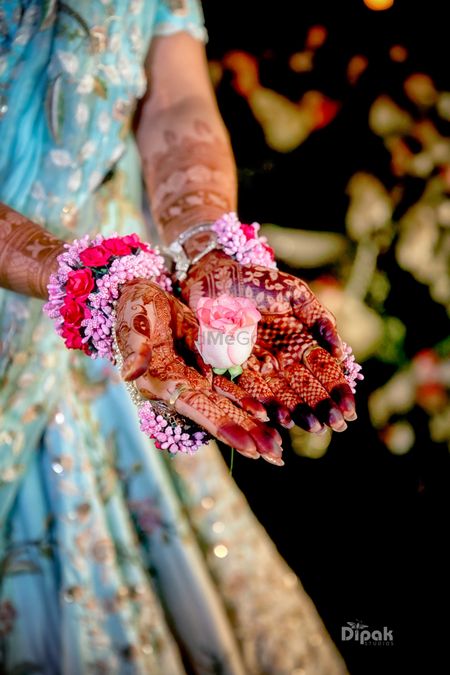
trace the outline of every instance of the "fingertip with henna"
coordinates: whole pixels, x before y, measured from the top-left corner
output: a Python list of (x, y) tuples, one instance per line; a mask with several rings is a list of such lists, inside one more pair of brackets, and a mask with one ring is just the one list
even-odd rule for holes
[(273, 465), (278, 466), (280, 467), (285, 465), (284, 461), (280, 458), (271, 456), (272, 455), (261, 455), (264, 460), (269, 463)]
[(337, 332), (335, 327), (330, 319), (325, 318), (318, 322), (318, 334), (319, 340), (335, 358), (340, 359), (343, 357), (342, 342)]
[(219, 428), (217, 432), (218, 438), (247, 457), (257, 459), (259, 458), (259, 454), (257, 451), (256, 446), (252, 438), (248, 432), (238, 425), (232, 422), (228, 422)]
[(292, 418), (291, 414), (289, 410), (286, 406), (275, 401), (274, 401), (266, 407), (268, 410), (270, 419), (272, 419), (278, 424), (283, 427), (287, 429), (291, 429), (295, 424)]
[(319, 432), (322, 428), (322, 424), (316, 416), (310, 406), (304, 403), (300, 403), (302, 404), (297, 405), (293, 413), (293, 418), (295, 423), (301, 428), (306, 431), (311, 433), (315, 433)]
[(243, 398), (241, 402), (242, 408), (257, 419), (264, 422), (270, 421), (265, 408), (261, 403), (252, 397), (248, 396)]
[[(261, 424), (262, 425), (255, 425), (249, 432), (256, 445), (258, 451), (262, 456), (267, 454), (281, 457), (282, 452), (282, 448), (276, 439), (279, 433), (275, 430), (268, 428)], [(275, 437), (274, 431), (277, 435)]]
[(319, 420), (331, 427), (335, 432), (342, 432), (348, 427), (341, 412), (337, 406), (329, 398), (322, 401), (315, 407), (314, 412)]
[(355, 399), (348, 384), (340, 384), (333, 388), (331, 395), (332, 398), (338, 406), (346, 420), (351, 421), (355, 420), (357, 417), (355, 409)]

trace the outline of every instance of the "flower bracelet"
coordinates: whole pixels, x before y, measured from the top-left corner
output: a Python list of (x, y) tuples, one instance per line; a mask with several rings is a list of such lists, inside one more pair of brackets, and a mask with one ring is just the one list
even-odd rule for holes
[[(174, 276), (180, 281), (184, 280), (190, 267), (198, 262), (212, 250), (219, 248), (242, 265), (257, 265), (272, 269), (277, 269), (274, 250), (270, 246), (266, 238), (258, 234), (261, 227), (259, 223), (245, 224), (240, 222), (235, 212), (228, 212), (212, 223), (206, 223), (194, 226), (184, 231), (170, 246), (163, 250), (171, 257), (175, 264)], [(341, 363), (345, 377), (353, 393), (355, 393), (357, 381), (365, 378), (361, 373), (362, 367), (356, 361), (350, 346), (343, 342), (343, 351), (344, 357)], [(192, 236), (205, 232), (213, 233), (211, 240), (196, 257), (190, 260), (183, 246)]]
[[(172, 288), (171, 280), (165, 268), (164, 260), (156, 248), (152, 248), (135, 234), (120, 237), (116, 235), (108, 238), (98, 235), (91, 240), (88, 235), (65, 246), (65, 251), (58, 256), (59, 267), (56, 273), (51, 275), (48, 286), (49, 300), (44, 306), (44, 311), (54, 322), (56, 331), (64, 340), (67, 348), (81, 350), (93, 359), (104, 357), (121, 367), (122, 359), (115, 336), (115, 306), (120, 293), (120, 285), (137, 278), (151, 279), (167, 292)], [(154, 440), (156, 447), (171, 453), (182, 452), (191, 454), (208, 440), (208, 435), (189, 420), (179, 415), (162, 401), (149, 401), (140, 395), (133, 383), (125, 383), (133, 401), (137, 405), (141, 430)]]

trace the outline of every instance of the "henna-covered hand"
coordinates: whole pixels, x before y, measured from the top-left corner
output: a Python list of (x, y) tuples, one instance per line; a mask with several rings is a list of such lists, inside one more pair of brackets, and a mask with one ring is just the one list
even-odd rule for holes
[(356, 419), (354, 399), (341, 367), (342, 347), (332, 314), (322, 306), (305, 282), (281, 271), (255, 266), (243, 266), (216, 249), (200, 260), (198, 264), (192, 267), (187, 278), (182, 285), (182, 296), (194, 311), (201, 296), (214, 297), (224, 293), (253, 299), (262, 315), (258, 328), (257, 342), (254, 351), (238, 381), (240, 386), (269, 409), (273, 410), (277, 420), (282, 425), (288, 427), (294, 422), (308, 431), (320, 432), (325, 424), (337, 431), (344, 431), (347, 422)]
[(118, 345), (123, 357), (122, 377), (127, 381), (134, 380), (140, 393), (148, 399), (158, 399), (168, 402), (176, 390), (184, 389), (174, 404), (176, 411), (203, 427), (211, 434), (248, 457), (257, 458), (261, 456), (270, 463), (282, 465), (281, 437), (276, 430), (264, 424), (268, 419), (264, 406), (237, 385), (223, 377), (214, 377), (210, 368), (203, 363), (195, 348), (199, 325), (190, 309), (151, 281), (137, 279), (125, 284), (118, 301), (116, 331)]

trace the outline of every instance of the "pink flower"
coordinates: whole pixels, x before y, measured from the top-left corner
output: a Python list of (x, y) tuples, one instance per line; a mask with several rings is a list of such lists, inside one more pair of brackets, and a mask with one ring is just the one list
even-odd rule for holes
[(71, 271), (68, 275), (68, 279), (66, 285), (66, 293), (80, 300), (85, 300), (93, 289), (95, 284), (91, 270), (86, 268)]
[(76, 327), (80, 327), (82, 321), (85, 317), (84, 307), (75, 299), (71, 296), (66, 296), (64, 299), (64, 304), (61, 308), (61, 315), (64, 319), (65, 325)]
[(100, 245), (88, 248), (83, 251), (78, 255), (83, 264), (89, 267), (99, 267), (103, 266), (107, 264), (112, 254), (101, 243)]
[(249, 299), (223, 294), (216, 298), (201, 298), (198, 303), (197, 312), (200, 328), (197, 346), (204, 361), (214, 368), (225, 370), (243, 364), (251, 354), (256, 337), (257, 324), (261, 317), (254, 302)]
[(118, 256), (122, 256), (131, 254), (132, 252), (131, 246), (126, 243), (123, 238), (116, 237), (103, 240), (103, 247), (109, 251), (113, 255)]

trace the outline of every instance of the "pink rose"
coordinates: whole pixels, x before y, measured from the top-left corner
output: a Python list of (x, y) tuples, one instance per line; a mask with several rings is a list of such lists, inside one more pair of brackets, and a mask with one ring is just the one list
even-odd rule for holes
[(200, 326), (197, 346), (204, 361), (214, 368), (226, 370), (243, 364), (251, 354), (256, 338), (257, 324), (261, 317), (254, 302), (249, 299), (223, 294), (216, 298), (201, 298), (198, 303), (197, 310), (197, 316)]
[(67, 294), (76, 298), (79, 300), (83, 300), (87, 298), (90, 293), (93, 289), (95, 284), (91, 270), (86, 268), (71, 271), (68, 275), (68, 280), (66, 286), (66, 290)]
[(106, 249), (113, 255), (118, 256), (122, 256), (131, 254), (132, 250), (130, 246), (125, 242), (123, 238), (116, 237), (104, 240), (102, 245)]
[(97, 245), (99, 246), (90, 247), (81, 252), (79, 256), (84, 265), (86, 265), (89, 267), (99, 267), (103, 266), (107, 264), (111, 256), (111, 252), (104, 248), (103, 244)]
[(61, 314), (63, 317), (66, 325), (76, 327), (80, 327), (82, 321), (85, 317), (84, 307), (75, 299), (71, 296), (66, 296), (64, 300), (64, 304), (61, 309)]

